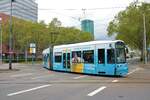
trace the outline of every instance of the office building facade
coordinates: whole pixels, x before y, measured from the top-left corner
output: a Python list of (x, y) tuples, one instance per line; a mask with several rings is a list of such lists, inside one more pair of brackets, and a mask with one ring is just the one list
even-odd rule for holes
[(82, 31), (91, 33), (91, 35), (92, 33), (94, 37), (94, 21), (87, 19), (83, 20), (81, 22), (81, 27)]
[[(13, 0), (12, 7), (12, 16), (22, 19), (32, 21), (37, 22), (38, 16), (38, 6), (36, 2), (34, 1), (36, 0)], [(10, 15), (11, 4), (11, 0), (0, 0), (0, 12), (5, 14)]]

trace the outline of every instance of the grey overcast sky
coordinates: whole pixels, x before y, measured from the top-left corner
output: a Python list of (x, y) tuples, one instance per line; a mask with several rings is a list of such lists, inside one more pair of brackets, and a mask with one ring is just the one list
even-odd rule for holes
[[(39, 10), (38, 12), (38, 16), (39, 20), (43, 20), (47, 23), (48, 23), (55, 17), (59, 19), (62, 23), (63, 26), (73, 26), (79, 28), (80, 28), (80, 20), (78, 19), (83, 19), (85, 18), (94, 20), (95, 35), (94, 33), (94, 35), (96, 40), (99, 40), (110, 39), (112, 38), (108, 38), (106, 29), (107, 29), (108, 24), (118, 12), (125, 9), (131, 2), (136, 1), (134, 0), (37, 0)], [(83, 14), (83, 10), (81, 9), (88, 9), (86, 10), (85, 10), (85, 14)]]

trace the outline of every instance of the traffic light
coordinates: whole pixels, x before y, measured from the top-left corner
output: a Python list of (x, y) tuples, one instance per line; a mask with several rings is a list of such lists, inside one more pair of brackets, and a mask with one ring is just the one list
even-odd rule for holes
[(12, 2), (15, 2), (15, 0), (12, 0)]

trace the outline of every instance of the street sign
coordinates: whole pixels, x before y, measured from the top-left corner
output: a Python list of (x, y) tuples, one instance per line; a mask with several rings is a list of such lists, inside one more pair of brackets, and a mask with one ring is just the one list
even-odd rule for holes
[(30, 43), (30, 46), (29, 51), (31, 55), (32, 53), (32, 65), (34, 62), (36, 51), (36, 44), (34, 43)]
[(36, 48), (30, 48), (29, 51), (30, 53), (34, 53), (35, 55), (36, 51)]
[(34, 43), (30, 43), (30, 48), (36, 48), (36, 44)]
[(35, 55), (36, 51), (36, 48), (33, 48), (32, 50), (32, 54), (33, 52)]
[(36, 44), (34, 43), (30, 43), (29, 53), (30, 51), (30, 53), (35, 54), (36, 52)]

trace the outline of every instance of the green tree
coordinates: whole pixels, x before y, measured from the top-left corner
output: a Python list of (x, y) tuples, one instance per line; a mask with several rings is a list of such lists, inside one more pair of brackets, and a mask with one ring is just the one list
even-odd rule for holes
[[(19, 19), (13, 17), (13, 50), (18, 52), (19, 53), (24, 53), (22, 52), (28, 51), (29, 47), (29, 45), (32, 41), (33, 42), (37, 43), (37, 51), (38, 51), (40, 55), (42, 51), (42, 50), (47, 47), (49, 43), (48, 30), (46, 27), (47, 26), (43, 23), (37, 23), (29, 21), (27, 21)], [(4, 44), (8, 46), (9, 44), (8, 45), (9, 37), (9, 19), (7, 22), (3, 23), (3, 34), (6, 34), (4, 35), (3, 36), (3, 44)]]
[(53, 18), (53, 19), (50, 23), (48, 28), (49, 30), (49, 34), (51, 38), (50, 39), (51, 42), (49, 43), (53, 45), (66, 44), (81, 42), (83, 42), (93, 40), (93, 38), (91, 34), (89, 33), (80, 31), (80, 30), (73, 27), (63, 27), (62, 28), (61, 23), (57, 18)]
[(49, 27), (60, 27), (61, 25), (61, 20), (60, 22), (57, 18), (53, 18), (51, 22), (49, 23)]
[[(61, 22), (56, 18), (53, 19), (48, 26), (42, 21), (38, 23), (29, 21), (27, 21), (13, 17), (13, 35), (12, 33), (13, 39), (13, 50), (17, 52), (18, 54), (23, 53), (24, 55), (24, 53), (29, 51), (29, 44), (32, 43), (36, 43), (36, 46), (37, 56), (42, 54), (43, 49), (44, 49), (50, 46), (51, 45), (57, 45), (62, 44), (75, 43), (80, 42), (89, 41), (93, 39), (92, 35), (90, 33), (86, 33), (79, 30), (75, 28), (71, 27), (63, 27), (61, 26)], [(9, 46), (8, 42), (9, 40), (9, 19), (5, 24), (4, 22), (2, 26), (3, 28), (3, 34), (6, 34), (4, 35), (3, 36), (3, 44)]]
[(55, 44), (66, 44), (75, 43), (88, 41), (93, 40), (93, 38), (91, 34), (86, 32), (83, 32), (75, 28), (71, 27), (62, 27), (59, 29), (59, 33), (55, 42)]
[(107, 27), (108, 34), (109, 36), (116, 35), (116, 39), (120, 39), (122, 40), (132, 48), (140, 50), (142, 55), (141, 56), (142, 59), (143, 55), (143, 29), (144, 31), (143, 24), (143, 13), (145, 13), (146, 19), (146, 25), (147, 33), (146, 31), (147, 39), (147, 47), (150, 43), (150, 28), (149, 30), (150, 24), (150, 4), (143, 3), (141, 6), (136, 6), (133, 4), (132, 4), (123, 11), (119, 12), (115, 17), (109, 24), (108, 29)]

